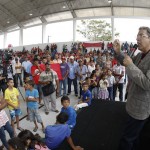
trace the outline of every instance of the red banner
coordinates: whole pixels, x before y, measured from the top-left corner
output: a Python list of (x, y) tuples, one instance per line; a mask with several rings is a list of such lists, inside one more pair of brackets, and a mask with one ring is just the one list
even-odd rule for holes
[(58, 64), (52, 64), (50, 65), (51, 69), (52, 69), (57, 73), (59, 80), (62, 80), (62, 76), (60, 68), (60, 64), (56, 63)]
[(96, 43), (83, 43), (84, 47), (88, 48), (89, 47), (101, 47), (102, 45), (102, 43), (100, 42)]

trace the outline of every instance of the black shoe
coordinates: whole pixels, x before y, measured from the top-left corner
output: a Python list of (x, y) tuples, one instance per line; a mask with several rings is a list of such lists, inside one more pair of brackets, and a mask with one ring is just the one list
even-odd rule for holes
[(50, 114), (48, 113), (50, 112), (45, 112), (46, 115)]
[(70, 95), (70, 93), (67, 93), (67, 95)]
[(54, 112), (59, 113), (59, 111), (58, 110), (54, 110)]
[(78, 97), (78, 94), (75, 94), (76, 97)]

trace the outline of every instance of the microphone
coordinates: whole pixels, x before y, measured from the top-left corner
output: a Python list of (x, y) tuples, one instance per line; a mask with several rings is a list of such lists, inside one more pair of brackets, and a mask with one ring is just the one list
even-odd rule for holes
[(138, 46), (137, 44), (134, 44), (133, 48), (129, 55), (131, 58), (133, 57), (136, 50), (137, 50)]

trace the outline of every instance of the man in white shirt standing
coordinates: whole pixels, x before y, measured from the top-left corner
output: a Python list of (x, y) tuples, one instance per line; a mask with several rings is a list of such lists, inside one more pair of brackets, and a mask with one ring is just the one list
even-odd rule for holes
[(59, 60), (58, 54), (55, 54), (55, 60), (54, 58), (53, 63), (57, 63), (61, 64), (62, 62), (60, 58)]
[(32, 64), (28, 59), (27, 55), (25, 58), (25, 60), (22, 64), (22, 68), (24, 71), (24, 80), (28, 74), (27, 72), (29, 72), (27, 70), (29, 66), (33, 65)]
[(118, 61), (116, 65), (114, 65), (113, 70), (113, 74), (115, 78), (116, 83), (114, 84), (113, 89), (113, 99), (115, 102), (116, 93), (118, 87), (119, 93), (119, 100), (123, 102), (123, 90), (124, 80), (125, 72), (125, 68), (126, 67), (122, 66)]
[(22, 66), (18, 59), (15, 59), (15, 63), (13, 67), (13, 71), (15, 74), (15, 81), (18, 88), (18, 78), (20, 81), (20, 86), (23, 86), (23, 83), (21, 75), (22, 67)]

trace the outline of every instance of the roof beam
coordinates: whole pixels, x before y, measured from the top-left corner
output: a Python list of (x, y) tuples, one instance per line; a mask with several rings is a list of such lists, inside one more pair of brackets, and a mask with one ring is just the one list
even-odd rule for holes
[(42, 16), (39, 17), (39, 19), (43, 22), (41, 23), (46, 23), (48, 21)]
[(5, 8), (5, 6), (1, 5), (0, 6), (0, 10), (4, 12), (6, 14), (11, 18), (15, 20), (17, 23), (19, 27), (24, 27), (20, 24), (22, 23), (19, 23), (19, 21), (10, 11)]
[[(36, 0), (34, 0), (30, 2), (34, 8), (34, 9), (38, 10), (36, 11), (37, 15), (38, 17), (39, 15), (39, 19), (40, 19), (42, 23), (47, 23), (47, 21), (44, 17), (40, 15), (40, 13), (38, 9), (39, 5), (38, 7)], [(25, 1), (26, 0), (24, 0), (24, 1)], [(35, 5), (35, 3), (36, 3), (36, 4)]]
[(73, 9), (71, 4), (69, 0), (66, 0), (66, 3), (73, 17), (73, 18), (77, 18), (77, 16), (74, 10)]
[(111, 4), (111, 12), (112, 16), (114, 16), (113, 3), (111, 2), (110, 6)]
[(0, 29), (3, 33), (5, 31), (4, 27), (0, 24)]

